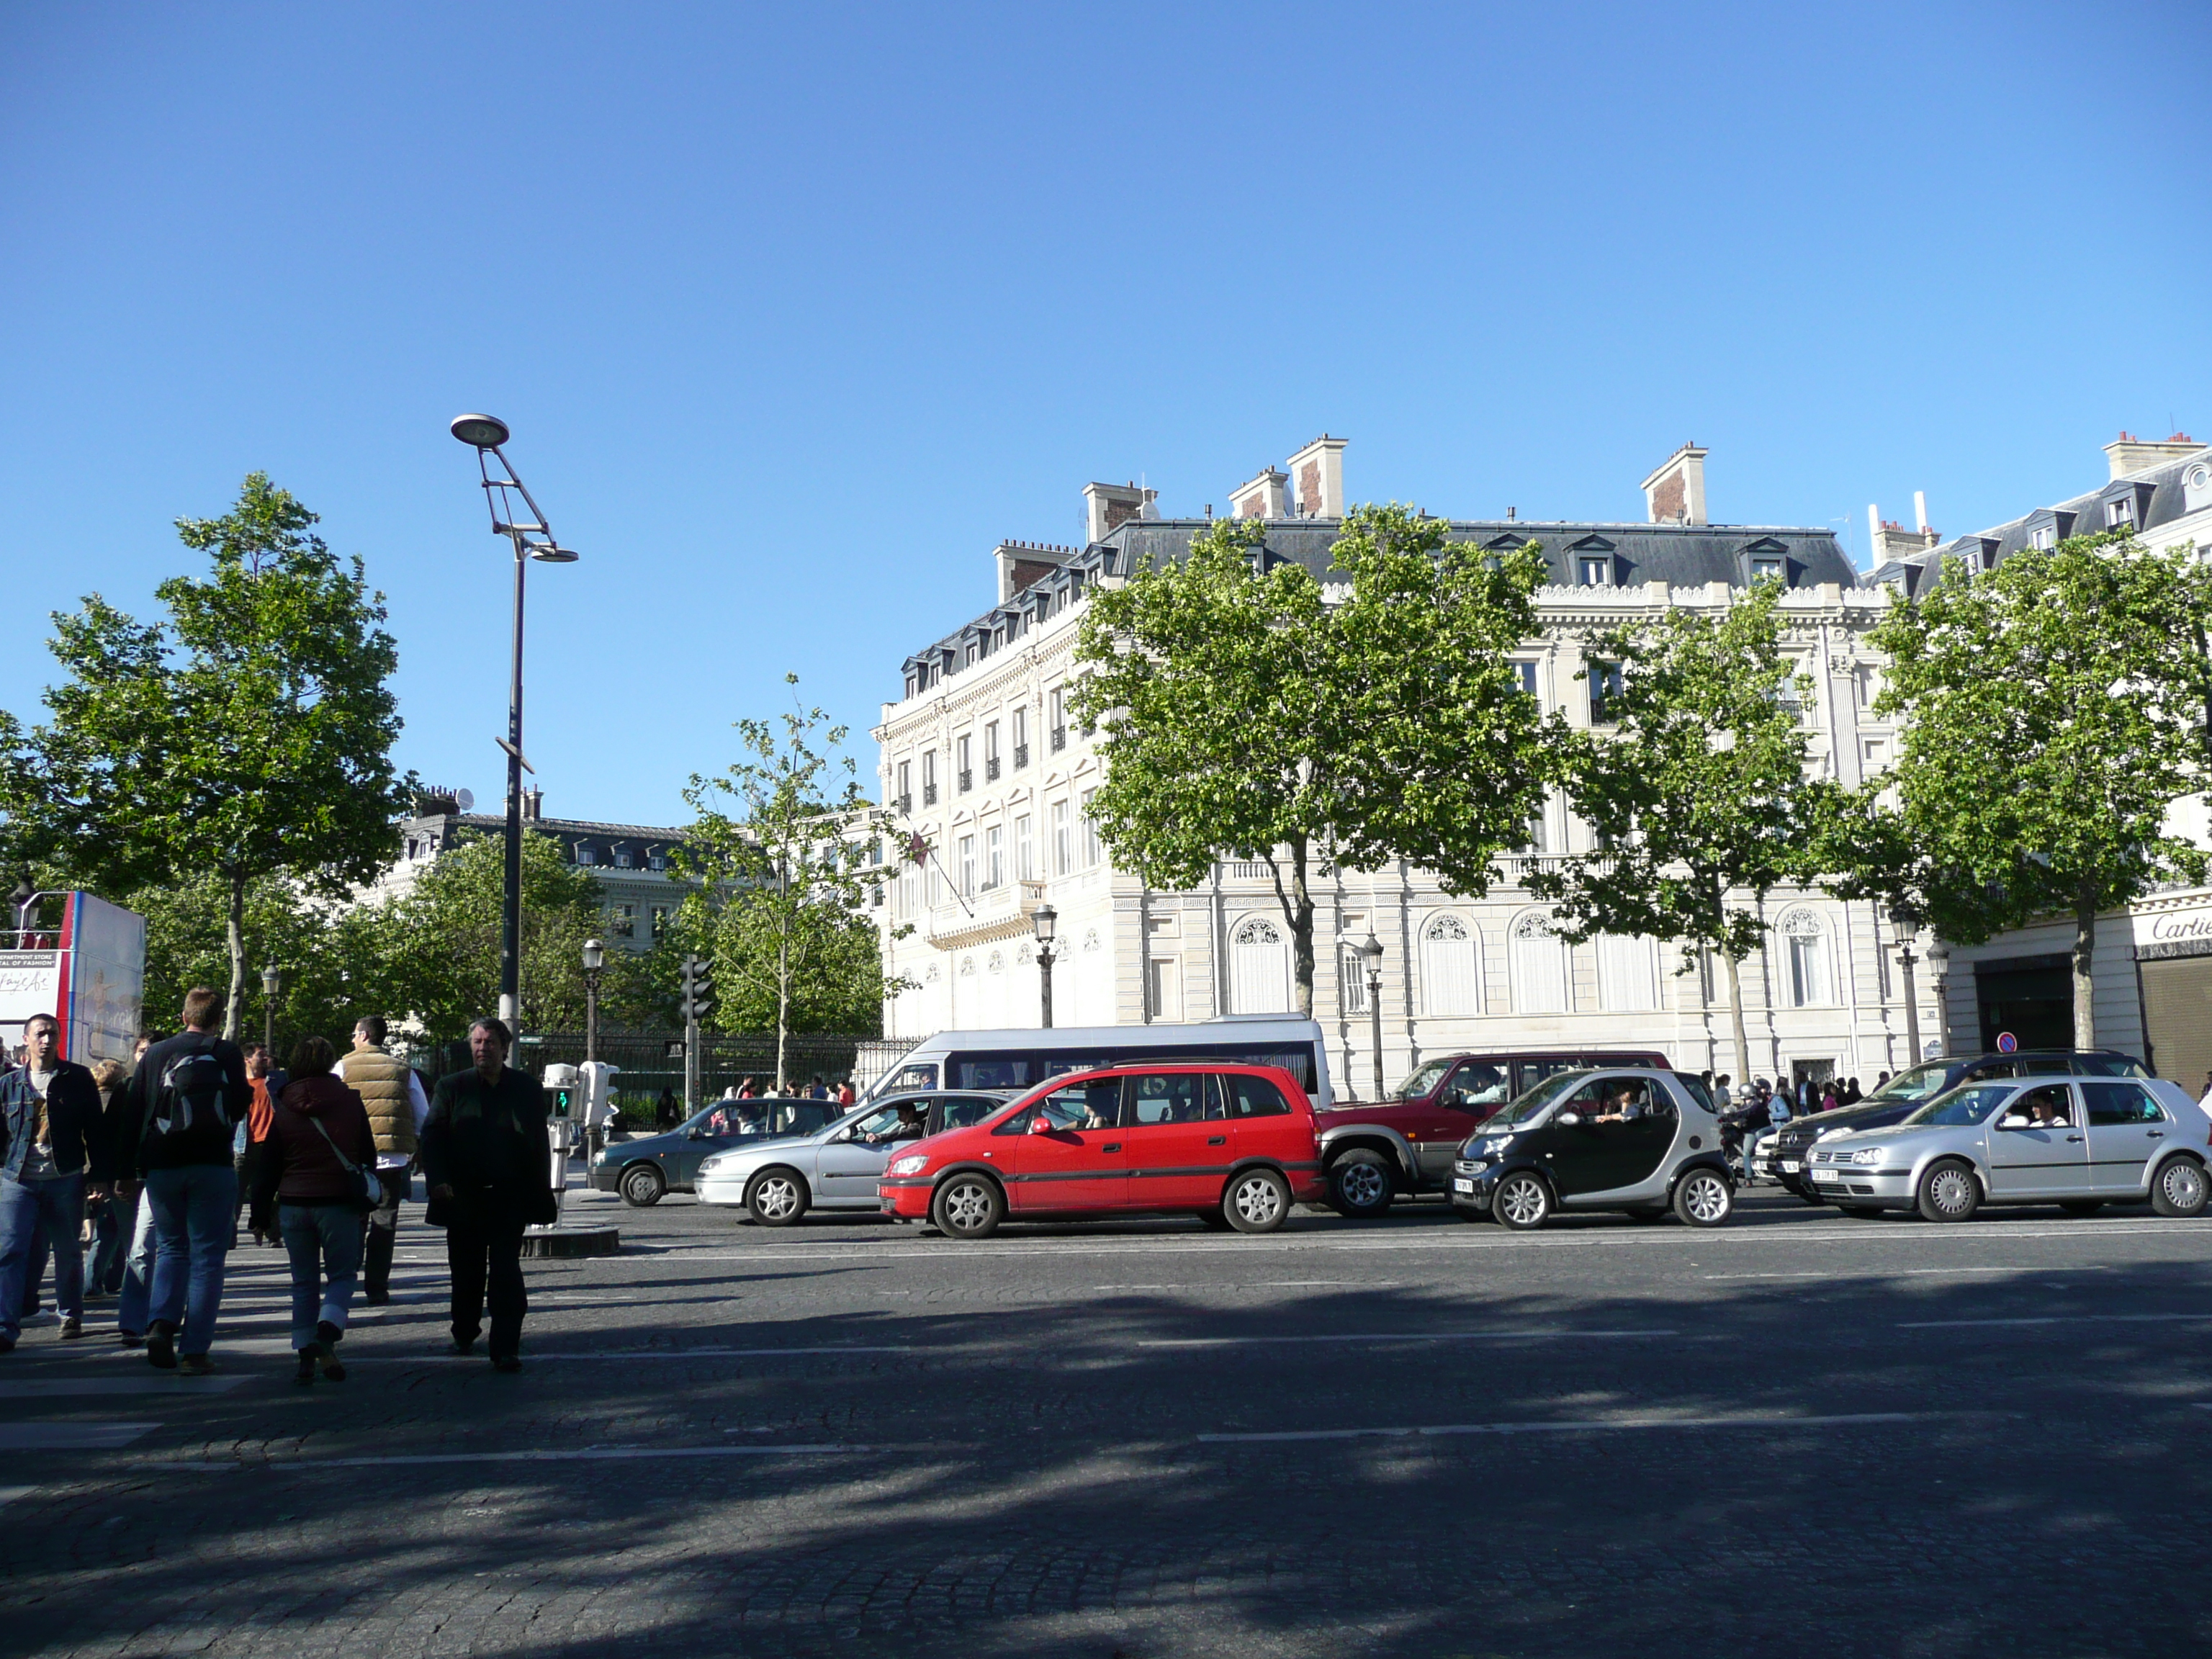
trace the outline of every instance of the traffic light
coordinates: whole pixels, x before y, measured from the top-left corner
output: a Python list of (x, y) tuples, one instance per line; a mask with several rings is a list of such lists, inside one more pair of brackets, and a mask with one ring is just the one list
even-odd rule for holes
[(714, 1002), (706, 965), (697, 956), (686, 956), (682, 967), (680, 1011), (687, 1023), (703, 1022)]

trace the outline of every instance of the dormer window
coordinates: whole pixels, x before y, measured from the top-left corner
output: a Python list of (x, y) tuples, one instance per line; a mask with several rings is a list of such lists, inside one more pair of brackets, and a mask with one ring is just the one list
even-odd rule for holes
[(1764, 581), (1782, 581), (1784, 578), (1784, 564), (1781, 557), (1774, 556), (1761, 556), (1752, 558), (1749, 568), (1752, 583), (1755, 584)]
[(1607, 556), (1583, 556), (1579, 561), (1579, 583), (1583, 586), (1609, 586), (1613, 585), (1613, 560)]
[(2132, 526), (2136, 522), (2134, 501), (2131, 495), (2120, 495), (2113, 498), (2106, 503), (2107, 527)]
[(628, 848), (617, 849), (614, 857), (614, 864), (617, 868), (626, 869), (634, 867), (634, 855)]
[(655, 852), (648, 855), (647, 864), (649, 868), (657, 872), (665, 872), (668, 866), (667, 854), (661, 852)]
[(2056, 526), (2047, 524), (2037, 526), (2031, 532), (2030, 538), (2033, 547), (2040, 550), (2050, 550), (2055, 547), (2057, 538)]
[(594, 866), (597, 862), (596, 849), (589, 843), (579, 842), (575, 848), (575, 863), (580, 866)]

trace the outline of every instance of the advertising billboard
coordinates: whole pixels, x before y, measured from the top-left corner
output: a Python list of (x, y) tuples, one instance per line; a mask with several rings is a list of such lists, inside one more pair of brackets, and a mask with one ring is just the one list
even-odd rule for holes
[(61, 931), (34, 930), (12, 935), (17, 949), (0, 949), (0, 1041), (12, 1052), (29, 1017), (44, 1012), (60, 1021), (62, 1056), (90, 1066), (110, 1057), (128, 1065), (140, 1025), (146, 931), (144, 918), (82, 891), (64, 894)]

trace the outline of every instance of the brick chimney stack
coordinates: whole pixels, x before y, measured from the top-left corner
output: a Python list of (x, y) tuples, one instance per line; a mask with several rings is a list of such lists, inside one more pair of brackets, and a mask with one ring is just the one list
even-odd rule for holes
[(1230, 501), (1231, 516), (1240, 519), (1253, 518), (1279, 520), (1289, 516), (1287, 490), (1289, 476), (1270, 466), (1231, 494)]
[(1704, 526), (1708, 523), (1703, 464), (1709, 451), (1687, 442), (1643, 482), (1650, 522)]
[(1157, 518), (1157, 490), (1141, 488), (1133, 482), (1121, 486), (1094, 482), (1086, 485), (1083, 492), (1086, 505), (1086, 537), (1089, 543), (1099, 542), (1120, 525), (1129, 520)]
[(2103, 447), (2110, 465), (2110, 478), (2117, 478), (2157, 466), (2192, 454), (2207, 447), (2183, 433), (2175, 433), (2165, 441), (2142, 441), (2123, 430), (2117, 441)]
[(1291, 490), (1291, 508), (1297, 517), (1341, 519), (1345, 510), (1342, 476), (1342, 455), (1347, 441), (1325, 434), (1295, 453), (1286, 464)]

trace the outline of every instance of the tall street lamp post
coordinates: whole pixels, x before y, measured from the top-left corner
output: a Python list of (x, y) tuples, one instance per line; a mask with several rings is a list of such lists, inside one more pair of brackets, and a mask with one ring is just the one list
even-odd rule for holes
[[(1926, 953), (1926, 959), (1934, 975), (1934, 990), (1936, 1003), (1936, 1030), (1932, 1044), (1940, 1054), (1948, 1053), (1948, 971), (1951, 952), (1939, 942), (1930, 945)], [(1915, 1062), (1923, 1057), (1916, 1053)]]
[(1354, 949), (1364, 960), (1371, 1022), (1373, 1099), (1378, 1103), (1383, 1100), (1386, 1090), (1382, 1048), (1382, 1013), (1380, 1002), (1381, 966), (1384, 948), (1371, 929)]
[[(568, 564), (580, 556), (557, 544), (544, 515), (501, 451), (511, 434), (505, 422), (484, 414), (464, 414), (449, 423), (453, 437), (476, 449), (493, 532), (510, 538), (515, 559), (512, 668), (508, 735), (499, 744), (507, 756), (507, 789), (502, 909), (500, 1016), (514, 1030), (519, 1019), (520, 938), (523, 771), (532, 771), (523, 751), (523, 650), (526, 561)], [(530, 517), (525, 520), (514, 511), (513, 497), (519, 495)], [(489, 463), (496, 458), (501, 471), (493, 475)]]
[(1040, 906), (1032, 915), (1034, 933), (1038, 944), (1037, 957), (1041, 979), (1041, 1010), (1042, 1028), (1050, 1029), (1054, 1024), (1052, 968), (1056, 957), (1053, 947), (1056, 933), (1057, 914), (1054, 908), (1048, 903)]
[(605, 964), (605, 953), (602, 941), (590, 938), (580, 947), (586, 1005), (586, 1064), (595, 1063), (598, 1029), (598, 1004), (599, 984)]
[(1909, 1065), (1918, 1065), (1922, 1059), (1913, 969), (1917, 959), (1911, 948), (1920, 924), (1917, 914), (1910, 905), (1899, 904), (1893, 907), (1891, 915), (1899, 938), (1899, 957), (1908, 1047)]
[(274, 964), (268, 964), (262, 970), (262, 985), (264, 994), (264, 1047), (270, 1055), (270, 1062), (272, 1066), (276, 1064), (273, 1041), (273, 1018), (276, 1003), (283, 988), (283, 971)]

